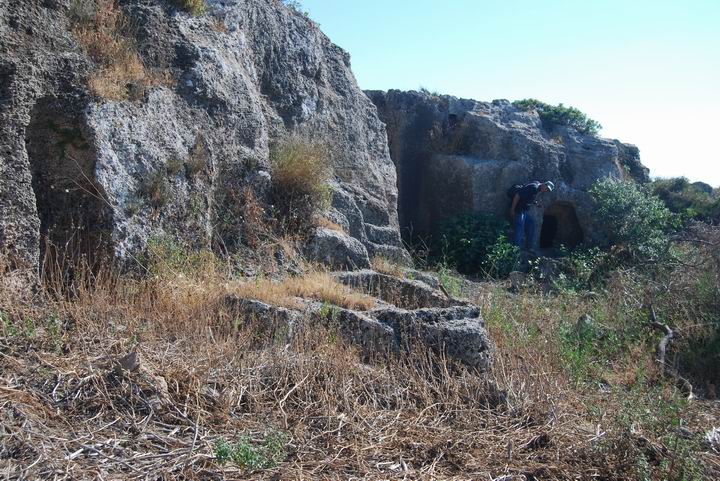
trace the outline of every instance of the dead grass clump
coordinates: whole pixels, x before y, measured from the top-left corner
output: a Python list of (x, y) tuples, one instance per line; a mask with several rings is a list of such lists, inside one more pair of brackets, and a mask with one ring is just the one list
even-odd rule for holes
[(134, 44), (130, 37), (128, 21), (114, 0), (78, 0), (75, 7), (70, 12), (74, 23), (73, 34), (85, 52), (98, 65), (88, 78), (88, 87), (93, 94), (100, 98), (111, 100), (122, 100), (139, 97), (147, 86), (164, 84), (168, 82), (167, 76), (148, 72), (138, 54)]
[(345, 233), (343, 227), (323, 216), (317, 216), (315, 222), (318, 227), (320, 227), (338, 232)]
[(331, 165), (328, 149), (321, 144), (297, 137), (289, 137), (273, 148), (271, 155), (272, 179), (272, 197), (276, 215), (284, 232), (289, 233), (306, 233), (312, 226), (317, 214), (328, 208), (332, 191), (327, 183), (331, 173)]
[(166, 176), (165, 170), (159, 170), (156, 172), (147, 174), (140, 182), (137, 193), (139, 197), (146, 200), (151, 207), (158, 209), (166, 205), (170, 200), (171, 194), (170, 190), (171, 188), (170, 183)]
[(256, 197), (253, 190), (248, 187), (244, 189), (242, 196), (242, 224), (241, 228), (242, 240), (247, 246), (253, 249), (258, 249), (262, 241), (267, 238), (270, 232), (270, 228), (267, 221), (265, 210)]
[(240, 284), (231, 290), (240, 297), (259, 300), (271, 304), (294, 309), (301, 309), (304, 305), (296, 298), (312, 299), (345, 308), (357, 310), (368, 310), (376, 306), (373, 298), (353, 290), (337, 281), (329, 274), (322, 272), (311, 272), (302, 276), (288, 278), (281, 281), (275, 281), (267, 279), (258, 279)]
[(371, 260), (371, 266), (373, 270), (380, 273), (396, 277), (404, 277), (404, 272), (402, 266), (401, 266), (384, 256), (376, 255)]

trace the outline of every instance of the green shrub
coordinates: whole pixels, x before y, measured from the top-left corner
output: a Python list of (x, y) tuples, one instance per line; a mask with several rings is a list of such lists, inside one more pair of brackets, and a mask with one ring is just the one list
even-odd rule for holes
[(580, 292), (601, 286), (614, 265), (612, 257), (609, 252), (602, 250), (597, 247), (587, 249), (574, 251), (559, 260), (558, 265), (559, 272), (554, 280), (555, 287), (561, 290), (565, 290), (575, 292)]
[(653, 191), (665, 204), (670, 211), (682, 216), (686, 220), (692, 219), (707, 222), (720, 223), (720, 193), (717, 189), (711, 190), (698, 183), (690, 183), (687, 178), (679, 177), (680, 178), (658, 179), (654, 180), (651, 185)]
[(431, 248), (431, 261), (448, 263), (460, 272), (467, 274), (480, 272), (489, 265), (488, 255), (492, 252), (497, 256), (499, 252), (493, 251), (499, 240), (508, 231), (508, 223), (491, 214), (479, 213), (466, 213), (441, 222), (436, 229)]
[(296, 137), (290, 137), (271, 150), (272, 186), (272, 199), (275, 215), (285, 233), (305, 233), (314, 225), (317, 215), (329, 207), (332, 192), (328, 184), (331, 172), (331, 167), (328, 149), (323, 145)]
[(518, 247), (509, 242), (508, 237), (504, 234), (500, 234), (495, 243), (491, 245), (487, 252), (485, 260), (483, 262), (483, 268), (486, 274), (495, 278), (504, 278), (508, 276), (510, 272), (516, 269), (519, 260), (520, 252)]
[(621, 249), (615, 252), (627, 251), (633, 261), (646, 262), (666, 260), (670, 254), (671, 240), (670, 235), (673, 229), (677, 227), (677, 219), (657, 196), (653, 195), (648, 189), (633, 182), (614, 179), (609, 177), (595, 183), (590, 191), (597, 204), (596, 215), (598, 221), (606, 227), (612, 244)]
[(269, 431), (260, 442), (255, 442), (250, 438), (246, 436), (241, 437), (236, 443), (230, 443), (224, 439), (217, 440), (214, 445), (214, 454), (215, 458), (220, 464), (224, 464), (230, 461), (241, 468), (253, 471), (274, 468), (286, 458), (286, 435), (278, 431)]
[(596, 136), (602, 127), (600, 123), (587, 117), (585, 113), (573, 107), (566, 107), (562, 103), (556, 106), (553, 106), (535, 99), (525, 99), (513, 102), (513, 106), (525, 110), (536, 110), (542, 121), (545, 128), (550, 129), (557, 125), (567, 126), (575, 129), (579, 132), (584, 134)]

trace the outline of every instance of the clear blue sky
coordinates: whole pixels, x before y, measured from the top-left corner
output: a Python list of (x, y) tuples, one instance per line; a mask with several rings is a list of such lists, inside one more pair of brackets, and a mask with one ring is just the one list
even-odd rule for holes
[(653, 176), (683, 176), (720, 186), (720, 0), (390, 0), (302, 0), (303, 6), (331, 39), (351, 54), (353, 70), (362, 89), (417, 89), (421, 86), (443, 93), (481, 100), (535, 98), (548, 102), (576, 106), (604, 125), (601, 135), (636, 144)]

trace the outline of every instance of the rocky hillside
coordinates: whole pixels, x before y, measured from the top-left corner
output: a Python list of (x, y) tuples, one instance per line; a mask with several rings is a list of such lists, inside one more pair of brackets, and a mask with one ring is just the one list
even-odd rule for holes
[(350, 242), (357, 263), (367, 265), (369, 254), (405, 257), (398, 232), (396, 176), (388, 151), (386, 133), (373, 105), (357, 85), (350, 68), (349, 55), (334, 44), (307, 17), (275, 0), (211, 0), (201, 16), (179, 7), (184, 3), (159, 0), (98, 1), (80, 0), (3, 0), (0, 6), (0, 242), (15, 277), (34, 276), (45, 237), (59, 247), (73, 243), (73, 250), (87, 254), (108, 251), (115, 257), (131, 263), (153, 237), (170, 236), (193, 246), (206, 247), (214, 241), (228, 248), (240, 240), (245, 190), (267, 205), (271, 178), (269, 158), (272, 144), (290, 133), (328, 143), (333, 154), (332, 209), (326, 214), (352, 238), (334, 234), (329, 247)]
[(387, 92), (372, 91), (367, 92), (378, 108), (380, 117), (387, 125), (390, 151), (398, 173), (400, 221), (404, 234), (422, 236), (429, 234), (437, 221), (471, 210), (491, 213), (506, 217), (509, 203), (505, 192), (511, 185), (536, 180), (552, 180), (558, 188), (543, 200), (544, 209), (536, 209), (537, 226), (545, 219), (545, 228), (553, 230), (541, 244), (575, 246), (586, 240), (596, 241), (602, 238), (602, 226), (597, 226), (593, 218), (593, 204), (587, 190), (597, 180), (607, 176), (630, 177), (642, 182), (648, 180), (648, 170), (640, 163), (638, 150), (635, 146), (580, 133), (575, 129), (560, 125), (552, 126), (544, 125), (537, 113), (516, 107), (507, 101), (482, 102), (423, 92), (404, 92), (393, 90)]

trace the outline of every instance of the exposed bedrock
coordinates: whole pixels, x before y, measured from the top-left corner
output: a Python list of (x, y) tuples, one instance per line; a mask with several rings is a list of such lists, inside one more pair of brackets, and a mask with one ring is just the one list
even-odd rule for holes
[(382, 121), (386, 123), (391, 155), (398, 173), (399, 201), (399, 218), (403, 235), (408, 238), (429, 235), (438, 221), (468, 211), (481, 211), (507, 218), (510, 202), (505, 193), (511, 185), (536, 180), (553, 180), (558, 189), (542, 197), (542, 207), (534, 209), (533, 214), (541, 227), (537, 233), (541, 247), (576, 246), (586, 241), (598, 241), (603, 239), (603, 228), (594, 219), (592, 202), (588, 190), (596, 180), (608, 176), (633, 178), (639, 181), (648, 180), (648, 171), (640, 162), (638, 148), (618, 141), (581, 134), (574, 129), (561, 126), (547, 129), (536, 113), (520, 110), (507, 101), (482, 102), (420, 92), (386, 91), (367, 91), (377, 108)]
[(396, 173), (388, 151), (386, 131), (372, 103), (357, 85), (350, 68), (349, 55), (334, 44), (310, 20), (276, 0), (210, 0), (208, 13), (195, 18), (174, 8), (165, 0), (130, 0), (118, 2), (132, 27), (132, 41), (149, 72), (161, 72), (167, 79), (147, 86), (127, 84), (130, 100), (107, 100), (89, 94), (87, 78), (97, 68), (71, 32), (70, 0), (3, 0), (0, 4), (0, 244), (9, 276), (34, 276), (45, 239), (57, 245), (76, 243), (72, 249), (88, 254), (107, 253), (131, 264), (153, 237), (170, 236), (194, 246), (207, 246), (219, 237), (225, 247), (241, 241), (240, 191), (249, 186), (264, 201), (272, 174), (269, 162), (270, 145), (287, 133), (297, 133), (330, 144), (334, 170), (332, 220), (344, 227), (361, 259), (380, 253), (407, 259), (398, 230)]
[(366, 311), (351, 310), (314, 301), (296, 300), (305, 304), (304, 310), (294, 310), (269, 305), (256, 300), (240, 298), (232, 295), (227, 297), (225, 302), (245, 319), (256, 320), (266, 329), (269, 339), (283, 343), (291, 341), (303, 328), (313, 328), (313, 323), (319, 323), (332, 330), (336, 330), (346, 341), (359, 346), (366, 355), (371, 357), (380, 354), (405, 354), (412, 351), (429, 349), (439, 355), (443, 355), (473, 369), (484, 371), (490, 366), (493, 346), (488, 336), (479, 308), (457, 299), (450, 298), (424, 282), (389, 276), (369, 270), (362, 270), (354, 272), (339, 272), (334, 275), (340, 282), (378, 298), (376, 307)]

